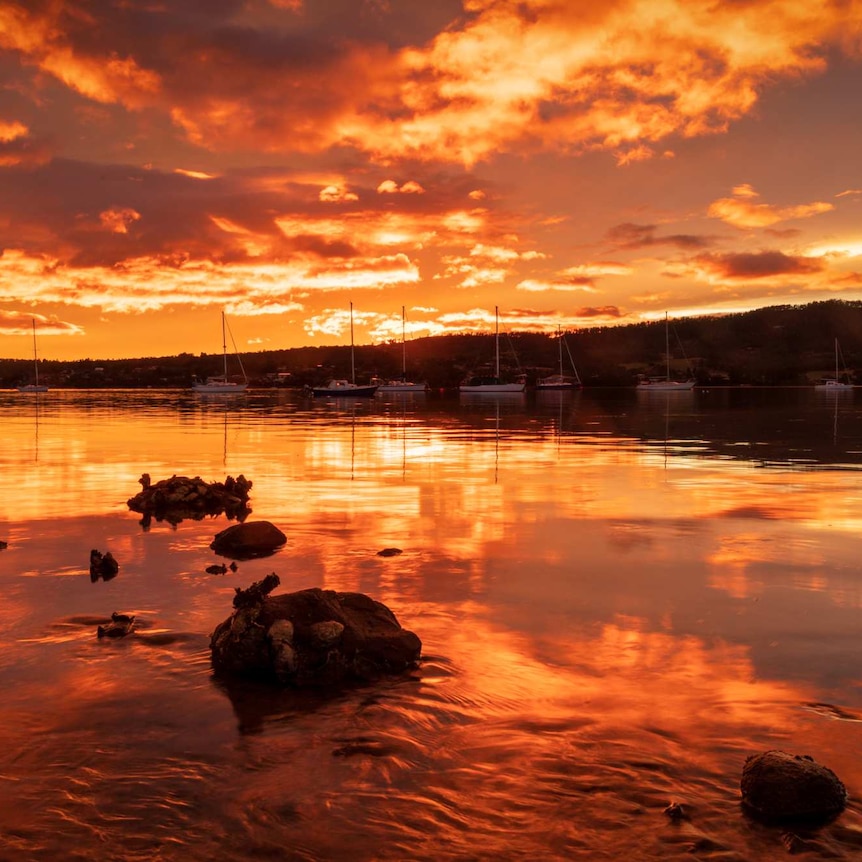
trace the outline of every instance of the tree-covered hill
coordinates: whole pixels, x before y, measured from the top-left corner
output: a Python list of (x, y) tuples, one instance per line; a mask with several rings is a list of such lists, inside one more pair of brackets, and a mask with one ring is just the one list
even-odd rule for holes
[[(773, 306), (742, 313), (671, 320), (669, 334), (672, 371), (682, 376), (690, 368), (702, 384), (803, 385), (835, 374), (835, 338), (852, 382), (862, 383), (862, 302), (831, 300), (802, 305)], [(597, 327), (563, 333), (580, 375), (586, 386), (626, 386), (635, 384), (639, 374), (665, 373), (665, 321), (609, 327)], [(39, 379), (52, 387), (98, 388), (103, 387), (189, 387), (193, 378), (221, 373), (222, 354), (183, 355), (119, 360), (39, 361)], [(420, 338), (408, 342), (408, 374), (412, 379), (424, 379), (434, 388), (454, 388), (467, 374), (492, 367), (494, 360), (494, 335), (463, 334)], [(242, 364), (253, 386), (283, 385), (296, 387), (321, 382), (332, 376), (350, 376), (350, 348), (346, 345), (242, 353)], [(556, 336), (514, 332), (500, 335), (501, 365), (508, 374), (525, 373), (530, 380), (555, 370), (559, 358)], [(402, 350), (400, 342), (355, 347), (356, 380), (365, 382), (370, 376), (393, 377), (401, 372)], [(0, 359), (0, 388), (11, 388), (30, 380), (33, 361)], [(231, 370), (238, 374), (240, 368), (234, 360)]]

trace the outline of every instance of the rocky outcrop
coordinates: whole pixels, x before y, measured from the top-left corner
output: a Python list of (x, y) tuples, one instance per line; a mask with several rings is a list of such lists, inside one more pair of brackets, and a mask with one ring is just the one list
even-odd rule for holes
[(367, 681), (385, 674), (402, 672), (418, 662), (422, 642), (413, 632), (403, 629), (392, 612), (384, 605), (361, 593), (344, 593), (314, 588), (277, 596), (269, 595), (280, 582), (274, 573), (244, 591), (237, 588), (232, 616), (220, 624), (211, 635), (212, 664), (218, 674), (267, 680), (287, 686), (324, 686), (353, 681)]
[(209, 547), (218, 554), (225, 557), (242, 560), (268, 556), (284, 545), (287, 539), (284, 533), (268, 521), (256, 521), (229, 526), (217, 534)]
[(742, 802), (749, 812), (766, 821), (813, 820), (826, 819), (841, 812), (847, 803), (847, 793), (845, 787), (832, 770), (817, 763), (808, 755), (792, 755), (776, 749), (746, 758), (741, 779)]
[(241, 475), (236, 478), (228, 476), (224, 482), (207, 482), (198, 477), (173, 476), (153, 484), (149, 475), (144, 473), (139, 480), (142, 491), (128, 500), (127, 504), (131, 510), (143, 514), (142, 525), (147, 528), (153, 518), (176, 525), (185, 519), (199, 520), (224, 513), (228, 518), (243, 521), (251, 511), (248, 502), (252, 482)]

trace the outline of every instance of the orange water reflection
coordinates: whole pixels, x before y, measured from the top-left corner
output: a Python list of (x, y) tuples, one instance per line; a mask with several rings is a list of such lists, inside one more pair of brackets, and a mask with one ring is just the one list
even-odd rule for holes
[[(775, 746), (810, 754), (835, 768), (854, 793), (862, 786), (862, 706), (856, 518), (860, 493), (857, 471), (801, 468), (701, 453), (716, 441), (690, 438), (700, 453), (672, 452), (643, 430), (656, 417), (632, 415), (633, 405), (579, 399), (543, 406), (380, 403), (315, 405), (293, 395), (249, 396), (234, 404), (201, 404), (182, 394), (63, 394), (35, 403), (0, 397), (9, 430), (0, 442), (3, 603), (0, 607), (0, 775), (0, 829), (18, 829), (22, 857), (62, 858), (63, 841), (92, 850), (120, 838), (141, 858), (240, 858), (279, 844), (301, 824), (300, 858), (338, 858), (349, 845), (357, 858), (468, 858), (479, 840), (491, 857), (690, 858), (688, 842), (706, 841), (744, 858), (769, 858), (771, 834), (752, 829), (736, 808), (739, 769), (750, 751)], [(233, 590), (276, 570), (285, 590), (314, 586), (366, 592), (386, 603), (423, 641), (423, 662), (414, 674), (366, 692), (309, 701), (279, 692), (250, 692), (214, 684), (209, 671), (208, 635), (230, 611)], [(143, 471), (158, 479), (180, 472), (214, 480), (241, 473), (252, 479), (252, 518), (270, 519), (285, 531), (289, 543), (274, 557), (243, 562), (236, 574), (210, 576), (210, 542), (224, 518), (143, 527), (125, 505)], [(818, 839), (839, 858), (851, 858), (862, 819), (854, 807)], [(98, 642), (94, 626), (114, 610), (138, 614), (137, 634), (117, 643)], [(121, 570), (110, 583), (89, 581), (89, 549), (112, 550)], [(698, 812), (692, 823), (673, 831), (660, 811), (673, 798)], [(689, 404), (678, 421), (698, 425)], [(395, 546), (402, 555), (381, 558), (376, 551)]]

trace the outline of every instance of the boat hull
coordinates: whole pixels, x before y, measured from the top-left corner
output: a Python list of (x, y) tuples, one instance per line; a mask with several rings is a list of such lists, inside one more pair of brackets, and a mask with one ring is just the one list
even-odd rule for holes
[(578, 390), (583, 387), (579, 382), (561, 375), (554, 375), (549, 377), (537, 380), (536, 387), (537, 391), (555, 391)]
[(377, 392), (425, 392), (427, 389), (427, 385), (423, 383), (397, 382), (395, 383), (389, 383), (378, 385)]
[(317, 387), (312, 387), (312, 395), (316, 397), (372, 397), (379, 388), (377, 384), (367, 385), (359, 385), (351, 383), (347, 381), (339, 380), (331, 382), (325, 386)]
[(839, 391), (846, 391), (851, 390), (855, 387), (851, 384), (844, 383), (836, 380), (828, 380), (823, 383), (814, 385), (815, 390), (832, 392)]
[(27, 393), (42, 393), (50, 391), (48, 387), (49, 386), (33, 384), (18, 387), (17, 390), (18, 392)]
[(510, 393), (519, 393), (525, 391), (525, 383), (484, 383), (475, 385), (467, 384), (462, 384), (459, 388), (459, 392), (467, 394), (487, 394)]
[(637, 385), (638, 391), (661, 391), (665, 392), (680, 391), (690, 391), (694, 389), (696, 385), (696, 381), (654, 381), (652, 382), (642, 382)]
[(208, 381), (206, 382), (193, 384), (193, 389), (196, 393), (203, 394), (225, 394), (244, 393), (248, 384), (219, 381)]

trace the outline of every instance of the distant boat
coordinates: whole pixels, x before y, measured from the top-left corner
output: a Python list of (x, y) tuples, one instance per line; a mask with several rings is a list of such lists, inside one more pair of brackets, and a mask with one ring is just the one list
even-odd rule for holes
[(18, 387), (18, 391), (24, 393), (42, 393), (48, 391), (48, 386), (39, 383), (38, 363), (36, 343), (36, 326), (35, 319), (32, 320), (33, 342), (34, 366), (34, 383), (26, 384)]
[(671, 379), (670, 370), (669, 318), (666, 311), (665, 327), (666, 333), (666, 375), (663, 377), (648, 377), (639, 381), (637, 385), (637, 389), (643, 391), (690, 391), (696, 386), (696, 379), (689, 377), (687, 380), (681, 381)]
[[(556, 390), (560, 391), (582, 389), (582, 384), (570, 352), (558, 325), (559, 369), (557, 374), (537, 379), (536, 389), (541, 391)], [(564, 374), (563, 367), (563, 349), (564, 345), (571, 364), (573, 375)]]
[(222, 313), (223, 357), (223, 375), (209, 377), (204, 381), (195, 380), (192, 387), (195, 392), (202, 394), (223, 394), (242, 393), (247, 389), (247, 378), (238, 353), (237, 357), (243, 377), (243, 383), (236, 382), (228, 377), (227, 362), (226, 331), (226, 325), (224, 312)]
[(379, 384), (377, 391), (382, 392), (424, 392), (427, 388), (427, 384), (423, 382), (421, 383), (408, 381), (406, 371), (406, 350), (405, 327), (405, 309), (402, 305), (402, 373), (400, 378), (387, 381)]
[(835, 338), (834, 344), (835, 352), (835, 378), (826, 378), (820, 383), (815, 385), (815, 389), (825, 391), (832, 391), (851, 390), (854, 388), (852, 383), (845, 382), (846, 378), (849, 377), (849, 373), (845, 365), (844, 370), (844, 375), (845, 380), (842, 380), (842, 376), (839, 371), (839, 359), (843, 362), (838, 338)]
[(312, 395), (317, 396), (356, 397), (366, 397), (373, 396), (378, 389), (378, 384), (356, 385), (355, 378), (354, 343), (353, 320), (353, 303), (350, 302), (350, 345), (351, 367), (351, 379), (332, 379), (324, 386), (312, 387)]
[(525, 382), (505, 383), (500, 380), (500, 372), (499, 334), (498, 307), (495, 306), (495, 354), (496, 360), (494, 376), (488, 376), (474, 375), (459, 386), (459, 392), (464, 393), (476, 393), (485, 394), (523, 392), (525, 388)]

